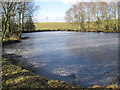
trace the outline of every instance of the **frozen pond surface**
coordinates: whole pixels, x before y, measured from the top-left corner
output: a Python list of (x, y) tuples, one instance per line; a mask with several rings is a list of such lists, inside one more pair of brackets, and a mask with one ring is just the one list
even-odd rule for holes
[[(53, 79), (62, 80), (64, 81), (76, 83), (77, 85), (84, 86), (101, 85), (105, 85), (109, 84), (116, 83), (116, 77), (118, 74), (118, 33), (107, 33), (79, 32), (68, 32), (61, 31), (57, 32), (43, 32), (31, 33), (23, 34), (23, 36), (26, 35), (30, 37), (29, 39), (22, 40), (22, 42), (5, 46), (3, 49), (8, 53), (15, 53), (23, 56), (22, 58), (22, 62), (26, 61), (28, 62), (23, 64), (30, 64), (37, 70), (37, 74), (39, 74), (47, 77)], [(19, 59), (21, 59), (20, 56)]]

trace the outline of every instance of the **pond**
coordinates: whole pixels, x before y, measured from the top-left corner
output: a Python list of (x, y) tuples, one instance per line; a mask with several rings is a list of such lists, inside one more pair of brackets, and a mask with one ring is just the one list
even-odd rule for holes
[(44, 32), (28, 33), (24, 33), (23, 36), (29, 36), (29, 39), (25, 39), (20, 43), (13, 44), (3, 47), (3, 50), (7, 53), (15, 53), (19, 55), (22, 55), (24, 57), (19, 57), (19, 60), (23, 62), (24, 64), (28, 65), (28, 64), (33, 66), (31, 67), (36, 69), (36, 74), (38, 74), (47, 77), (51, 79), (59, 80), (74, 83), (80, 86), (84, 86), (86, 87), (96, 85), (106, 85), (110, 84), (117, 83), (118, 69), (118, 33), (105, 33), (85, 32), (75, 32), (55, 31), (50, 32)]

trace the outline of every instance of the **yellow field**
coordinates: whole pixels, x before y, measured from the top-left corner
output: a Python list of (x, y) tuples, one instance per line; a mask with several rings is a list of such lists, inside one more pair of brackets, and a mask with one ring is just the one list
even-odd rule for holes
[(67, 23), (61, 22), (57, 23), (59, 22), (54, 22), (56, 23), (35, 23), (36, 30), (59, 30), (57, 29), (62, 30), (75, 30), (79, 29), (79, 26), (74, 24)]

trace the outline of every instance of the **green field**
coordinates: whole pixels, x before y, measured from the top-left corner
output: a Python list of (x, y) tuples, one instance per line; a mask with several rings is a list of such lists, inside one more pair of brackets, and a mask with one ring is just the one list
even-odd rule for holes
[[(96, 32), (100, 32), (98, 31), (103, 32), (118, 32), (118, 29), (114, 28), (115, 26), (114, 20), (112, 20), (110, 21), (109, 19), (109, 23), (108, 27), (106, 21), (100, 21), (102, 22), (98, 25), (100, 26), (96, 25), (96, 22), (92, 22), (88, 23), (89, 22), (84, 23), (84, 27), (86, 28), (82, 29), (81, 28), (79, 23), (73, 23), (59, 22), (50, 22), (46, 23), (48, 22), (44, 23), (35, 23), (36, 30), (43, 30), (43, 31), (47, 30), (51, 30), (64, 31), (83, 31)], [(106, 25), (108, 28), (109, 29), (106, 29)], [(116, 24), (117, 25), (118, 27), (118, 24)], [(117, 23), (117, 21), (115, 22)]]

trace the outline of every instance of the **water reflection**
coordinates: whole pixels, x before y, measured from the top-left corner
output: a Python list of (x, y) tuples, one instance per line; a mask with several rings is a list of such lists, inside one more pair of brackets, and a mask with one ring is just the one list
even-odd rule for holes
[[(48, 77), (52, 79), (63, 80), (70, 82), (76, 83), (78, 85), (86, 86), (99, 85), (103, 85), (107, 84), (116, 83), (116, 77), (118, 74), (118, 34), (116, 33), (93, 33), (73, 32), (36, 32), (38, 33), (34, 33), (24, 34), (29, 36), (31, 38), (22, 41), (22, 43), (13, 44), (8, 46), (4, 47), (5, 52), (10, 53), (15, 53), (21, 55), (26, 59), (28, 63), (23, 63), (26, 64), (32, 64), (37, 71), (37, 75), (38, 74)], [(23, 60), (22, 57), (19, 57), (19, 60)]]

